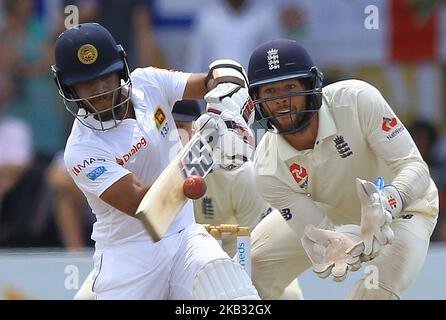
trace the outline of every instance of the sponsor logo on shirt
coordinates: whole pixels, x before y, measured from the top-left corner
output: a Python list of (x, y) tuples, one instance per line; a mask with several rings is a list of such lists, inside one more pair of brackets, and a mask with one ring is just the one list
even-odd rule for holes
[(156, 126), (158, 130), (164, 138), (166, 138), (170, 130), (168, 122), (167, 121), (166, 122), (167, 118), (164, 112), (161, 107), (158, 106), (158, 107), (153, 118), (156, 124)]
[(75, 166), (71, 169), (74, 175), (77, 176), (86, 168), (96, 162), (106, 162), (106, 160), (104, 159), (90, 158), (85, 160), (84, 160), (82, 164), (79, 164)]
[(100, 166), (92, 171), (88, 174), (87, 173), (87, 177), (91, 180), (94, 181), (107, 171), (107, 170), (104, 166)]
[(145, 138), (143, 136), (136, 145), (133, 145), (132, 149), (121, 157), (120, 158), (116, 157), (116, 161), (119, 165), (123, 166), (126, 163), (136, 154), (143, 148), (147, 146), (147, 142)]
[(389, 141), (393, 139), (399, 134), (405, 130), (404, 126), (403, 125), (397, 126), (399, 121), (395, 118), (389, 118), (383, 117), (382, 130), (387, 133), (391, 131), (393, 131), (385, 137), (389, 140)]
[(154, 115), (154, 120), (156, 124), (157, 129), (160, 131), (166, 121), (167, 118), (164, 112), (161, 108), (162, 107), (158, 107)]
[(346, 158), (352, 155), (353, 155), (353, 153), (347, 142), (345, 140), (343, 136), (337, 136), (333, 141), (335, 142), (335, 146), (337, 151), (341, 157), (342, 158)]
[(382, 128), (384, 132), (388, 132), (392, 130), (398, 123), (396, 118), (391, 118), (383, 117), (383, 119)]
[(399, 126), (399, 127), (395, 129), (392, 133), (386, 136), (386, 137), (388, 140), (392, 140), (394, 138), (399, 134), (405, 130), (406, 129), (402, 126)]
[(308, 183), (308, 173), (306, 169), (302, 166), (298, 164), (294, 163), (289, 168), (292, 175), (295, 180), (298, 184), (300, 188), (304, 189), (307, 187)]

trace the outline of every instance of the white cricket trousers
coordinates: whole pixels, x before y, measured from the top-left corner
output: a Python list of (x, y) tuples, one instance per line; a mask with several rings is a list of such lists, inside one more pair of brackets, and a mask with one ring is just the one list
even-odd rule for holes
[(192, 287), (195, 276), (206, 264), (214, 260), (225, 258), (230, 259), (228, 255), (223, 251), (216, 240), (199, 224), (194, 224), (180, 232), (164, 238), (158, 242), (152, 243), (137, 242), (125, 244), (96, 251), (94, 255), (94, 275), (93, 291), (99, 300), (125, 299), (140, 300), (144, 299), (157, 300), (163, 299), (182, 300), (193, 299), (192, 292)]
[[(276, 299), (282, 294), (284, 289), (293, 279), (312, 266), (301, 244), (300, 238), (288, 225), (276, 209), (263, 219), (252, 232), (252, 281), (262, 299)], [(368, 263), (377, 267), (379, 274), (379, 287), (389, 291), (399, 298), (402, 292), (409, 286), (423, 266), (426, 257), (429, 244), (429, 240), (436, 223), (436, 218), (419, 215), (414, 215), (409, 219), (398, 218), (394, 220), (391, 226), (395, 236), (393, 244), (383, 247), (378, 257)], [(357, 297), (361, 295), (353, 291), (349, 293), (350, 297)], [(362, 297), (368, 299), (367, 293)], [(331, 281), (328, 277), (325, 281)]]

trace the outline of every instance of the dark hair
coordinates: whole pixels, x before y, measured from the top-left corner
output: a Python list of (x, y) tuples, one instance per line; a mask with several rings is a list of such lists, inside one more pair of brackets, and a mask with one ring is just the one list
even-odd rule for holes
[(18, 2), (19, 1), (13, 0), (4, 0), (3, 4), (5, 12), (8, 14), (10, 14), (12, 13), (14, 8)]
[(438, 132), (435, 126), (430, 122), (426, 120), (419, 119), (415, 121), (414, 121), (410, 127), (409, 126), (409, 131), (412, 135), (417, 131), (422, 130), (420, 131), (425, 131), (428, 135), (431, 145), (435, 144), (438, 138)]

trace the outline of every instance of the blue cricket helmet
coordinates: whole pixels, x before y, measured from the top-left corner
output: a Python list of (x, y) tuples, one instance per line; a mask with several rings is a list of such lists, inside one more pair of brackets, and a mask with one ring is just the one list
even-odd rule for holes
[(66, 30), (56, 39), (55, 54), (56, 63), (53, 67), (61, 83), (68, 86), (93, 80), (114, 72), (120, 72), (122, 77), (125, 81), (127, 76), (125, 65), (125, 53), (123, 48), (117, 44), (115, 40), (108, 30), (102, 26), (96, 23), (85, 23)]
[[(96, 23), (84, 23), (66, 30), (57, 38), (55, 46), (55, 64), (51, 67), (55, 81), (67, 109), (71, 113), (83, 124), (90, 128), (97, 130), (107, 130), (117, 126), (121, 121), (114, 115), (121, 106), (126, 105), (127, 112), (130, 99), (131, 85), (127, 60), (125, 51), (115, 40), (107, 29)], [(118, 96), (108, 110), (96, 110), (90, 102), (93, 97), (79, 98), (73, 86), (77, 84), (84, 83), (104, 77), (113, 73), (118, 73), (120, 81), (124, 82), (115, 89), (102, 95), (113, 93)], [(126, 97), (123, 101), (119, 95), (125, 90)], [(105, 121), (114, 120), (110, 126), (104, 126)]]
[[(286, 39), (278, 39), (264, 43), (255, 49), (250, 58), (248, 69), (249, 89), (255, 105), (256, 120), (268, 130), (281, 134), (291, 134), (302, 130), (308, 125), (313, 113), (318, 111), (322, 104), (322, 87), (323, 75), (314, 64), (306, 49), (295, 41)], [(305, 91), (298, 93), (291, 93), (286, 97), (299, 96), (307, 96), (307, 105), (303, 111), (295, 112), (290, 111), (290, 113), (304, 113), (303, 117), (295, 123), (293, 129), (284, 131), (280, 130), (275, 117), (268, 113), (266, 103), (284, 96), (277, 96), (266, 99), (259, 99), (258, 94), (258, 90), (260, 86), (290, 79), (302, 79), (305, 85)]]

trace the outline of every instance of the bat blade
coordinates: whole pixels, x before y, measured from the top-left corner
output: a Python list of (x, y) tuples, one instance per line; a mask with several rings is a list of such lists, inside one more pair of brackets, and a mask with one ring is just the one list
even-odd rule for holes
[(142, 221), (144, 226), (154, 241), (159, 241), (167, 231), (170, 225), (188, 200), (183, 193), (183, 183), (186, 178), (192, 175), (197, 175), (204, 178), (211, 170), (214, 164), (212, 146), (200, 133), (196, 133), (189, 142), (174, 159), (163, 171), (145, 195), (137, 208), (136, 217)]

